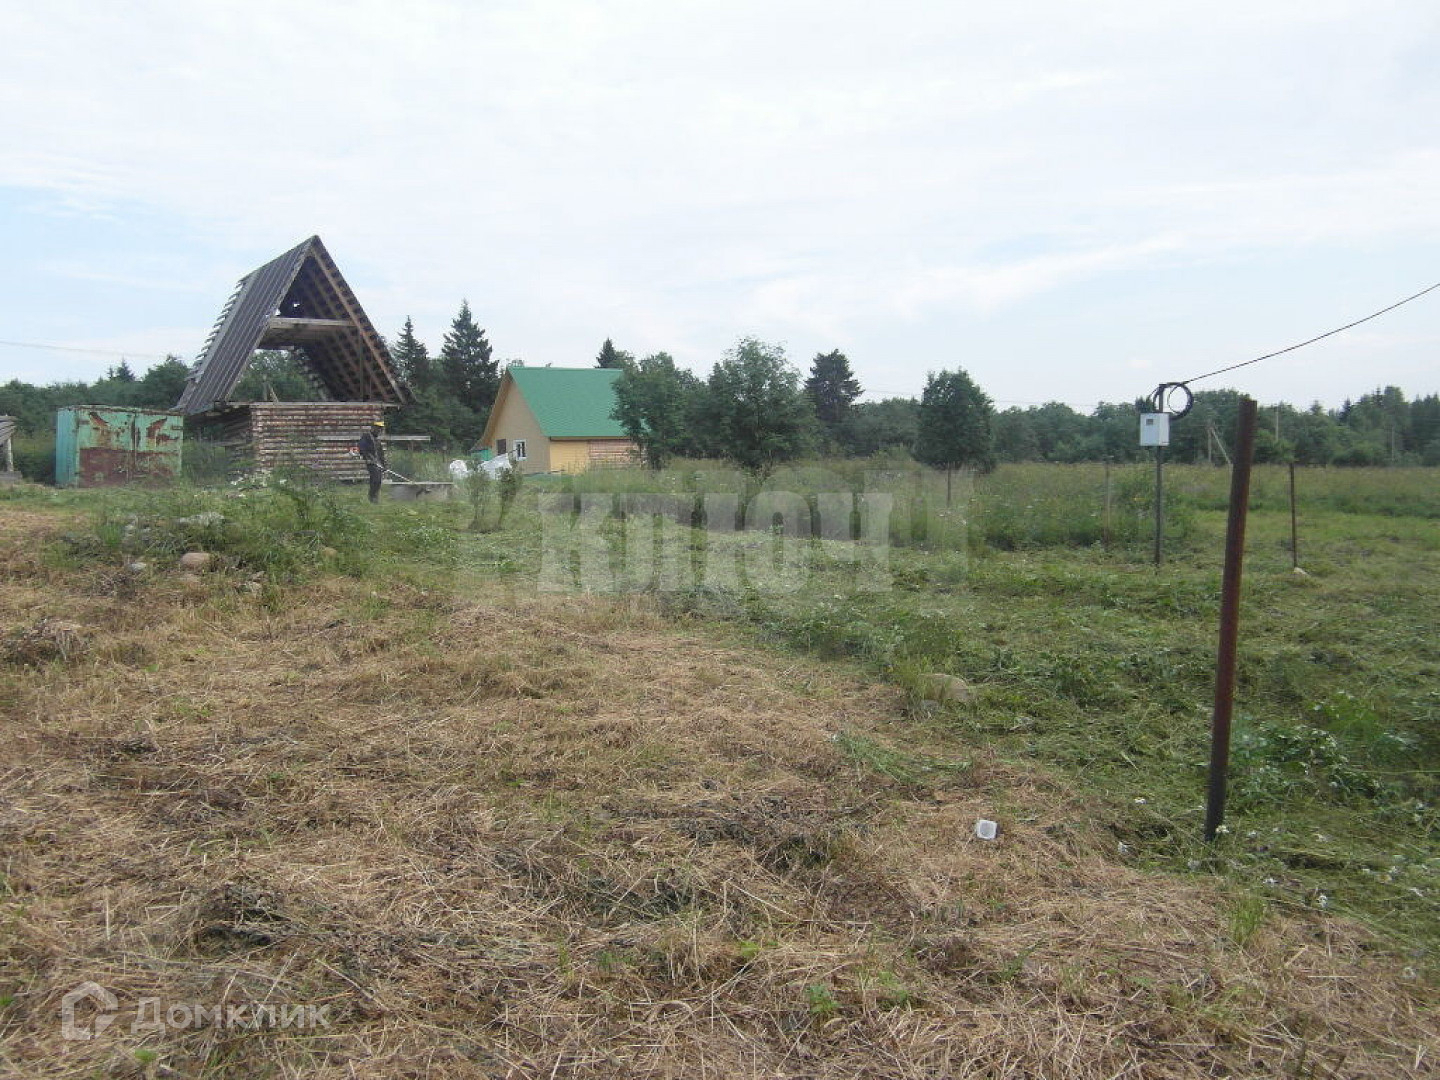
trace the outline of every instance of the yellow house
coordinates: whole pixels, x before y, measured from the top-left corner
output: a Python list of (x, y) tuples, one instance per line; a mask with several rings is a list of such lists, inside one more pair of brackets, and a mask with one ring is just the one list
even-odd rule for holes
[(637, 448), (611, 414), (615, 405), (614, 387), (620, 370), (595, 368), (582, 369), (511, 366), (504, 375), (479, 445), (497, 457), (512, 454), (524, 473), (581, 472), (595, 465), (631, 464), (639, 460)]

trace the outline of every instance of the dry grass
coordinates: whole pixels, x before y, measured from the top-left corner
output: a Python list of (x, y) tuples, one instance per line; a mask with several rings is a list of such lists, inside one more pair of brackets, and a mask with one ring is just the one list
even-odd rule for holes
[[(0, 628), (13, 642), (64, 621), (83, 648), (4, 660), (0, 708), (0, 1071), (14, 1076), (461, 1077), (1401, 1077), (1437, 1075), (1434, 997), (1354, 927), (1318, 914), (1267, 913), (1237, 934), (1231, 901), (1208, 880), (1151, 876), (1117, 862), (1114, 836), (1091, 825), (1079, 799), (1044, 775), (1019, 775), (971, 753), (971, 766), (884, 776), (844, 746), (873, 745), (915, 761), (948, 764), (945, 739), (905, 715), (901, 695), (827, 666), (745, 649), (618, 600), (492, 596), (475, 600), (331, 580), (280, 597), (243, 592), (217, 574), (199, 590), (158, 578), (117, 590), (113, 573), (47, 570), (14, 522), (0, 529)], [(324, 1006), (323, 1029), (130, 1031), (138, 1000)], [(60, 997), (90, 979), (120, 998), (120, 1020), (91, 1042), (61, 1039)], [(984, 844), (970, 830), (979, 815), (999, 817), (1001, 839)]]

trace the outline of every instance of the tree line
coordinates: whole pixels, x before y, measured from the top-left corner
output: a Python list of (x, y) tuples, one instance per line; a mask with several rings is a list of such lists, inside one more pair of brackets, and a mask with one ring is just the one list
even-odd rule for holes
[[(1255, 452), (1257, 462), (1336, 466), (1440, 465), (1440, 396), (1434, 393), (1407, 401), (1403, 391), (1390, 385), (1346, 402), (1338, 409), (1326, 409), (1317, 402), (1304, 410), (1286, 403), (1261, 405)], [(1101, 404), (1087, 415), (1060, 403), (1004, 410), (994, 417), (996, 459), (1007, 462), (1043, 461), (1074, 462), (1143, 460), (1153, 452), (1138, 447), (1136, 415), (1145, 405), (1142, 400), (1127, 404)], [(1167, 459), (1178, 462), (1223, 464), (1234, 442), (1240, 394), (1237, 390), (1197, 391), (1190, 414), (1171, 424)]]
[(783, 347), (743, 337), (713, 368), (705, 380), (678, 366), (667, 352), (656, 353), (636, 361), (621, 353), (615, 415), (652, 467), (661, 468), (677, 457), (719, 457), (756, 472), (766, 472), (782, 462), (814, 454), (866, 456), (896, 448), (937, 467), (989, 469), (994, 465), (991, 402), (963, 370), (930, 375), (920, 401), (896, 398), (874, 403), (857, 402), (863, 391), (842, 351), (816, 354), (807, 378), (787, 360)]
[[(974, 418), (935, 425), (928, 433), (922, 429), (922, 408), (932, 389), (919, 402), (899, 398), (873, 403), (857, 402), (863, 392), (843, 352), (817, 354), (807, 379), (789, 362), (782, 347), (743, 337), (715, 366), (707, 379), (701, 380), (663, 351), (638, 359), (606, 337), (593, 361), (595, 367), (619, 370), (616, 416), (653, 466), (677, 457), (719, 457), (762, 472), (784, 461), (815, 454), (872, 454), (899, 447), (934, 465), (991, 467), (990, 402), (962, 371), (931, 378), (936, 387), (964, 383), (960, 401), (949, 404), (971, 409)], [(522, 361), (498, 362), (484, 330), (477, 325), (468, 303), (464, 302), (433, 357), (408, 318), (389, 348), (411, 398), (387, 422), (394, 433), (429, 434), (437, 447), (460, 454), (472, 449), (481, 436), (505, 369)], [(289, 394), (304, 393), (305, 386), (297, 371), (284, 372), (285, 357), (252, 364), (247, 378), (260, 374)], [(962, 447), (951, 446), (957, 431), (968, 440)]]
[(70, 380), (41, 386), (14, 379), (0, 386), (0, 414), (16, 417), (18, 434), (30, 436), (54, 433), (56, 410), (67, 406), (97, 404), (164, 410), (173, 408), (183, 391), (190, 368), (184, 361), (172, 355), (152, 366), (142, 376), (137, 376), (126, 360), (108, 369), (104, 377), (93, 382)]
[[(595, 367), (618, 369), (615, 416), (655, 468), (677, 458), (722, 458), (758, 472), (801, 457), (901, 454), (940, 468), (987, 470), (1002, 462), (1140, 461), (1151, 453), (1138, 445), (1138, 415), (1144, 402), (1102, 403), (1087, 413), (1058, 402), (999, 410), (963, 369), (931, 373), (919, 398), (893, 397), (868, 403), (843, 351), (816, 353), (806, 374), (790, 362), (783, 347), (747, 337), (737, 341), (702, 380), (664, 351), (637, 358), (606, 338), (594, 360)], [(1319, 465), (1440, 465), (1440, 394), (1409, 399), (1394, 386), (1379, 388), (1337, 408), (1263, 405), (1256, 460)], [(466, 453), (479, 441), (506, 367), (521, 361), (499, 361), (467, 302), (463, 302), (435, 355), (419, 340), (409, 317), (388, 347), (411, 397), (388, 420), (393, 433), (430, 435), (437, 449)], [(14, 415), (21, 436), (52, 435), (55, 410), (68, 405), (99, 403), (144, 408), (173, 409), (183, 389), (190, 367), (171, 355), (138, 377), (124, 360), (95, 382), (69, 381), (41, 387), (14, 379), (0, 387), (0, 414)], [(1171, 426), (1170, 461), (1222, 463), (1234, 439), (1239, 391), (1198, 391), (1191, 413)], [(314, 384), (290, 353), (265, 351), (255, 354), (232, 400), (315, 400)]]
[[(703, 381), (680, 367), (663, 351), (636, 362), (621, 352), (617, 415), (654, 467), (676, 457), (722, 457), (756, 470), (808, 454), (863, 456), (899, 451), (938, 468), (988, 470), (998, 463), (1140, 461), (1154, 453), (1138, 444), (1138, 415), (1148, 409), (1144, 401), (1099, 404), (1087, 414), (1060, 402), (998, 411), (963, 369), (930, 374), (920, 397), (859, 402), (862, 389), (842, 352), (816, 354), (804, 383), (779, 347), (744, 338)], [(1440, 465), (1440, 394), (1409, 400), (1394, 386), (1381, 388), (1330, 411), (1317, 403), (1303, 410), (1284, 403), (1264, 407), (1256, 444), (1256, 460), (1315, 465)], [(1240, 391), (1224, 390), (1196, 392), (1191, 412), (1171, 425), (1167, 456), (1171, 461), (1224, 463), (1234, 441)]]

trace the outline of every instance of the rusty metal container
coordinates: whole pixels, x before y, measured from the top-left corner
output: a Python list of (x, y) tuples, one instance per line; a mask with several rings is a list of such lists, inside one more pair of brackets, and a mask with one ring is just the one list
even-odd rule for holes
[(177, 411), (147, 410), (105, 405), (69, 406), (56, 412), (56, 481), (58, 485), (86, 487), (169, 481), (180, 475), (183, 434), (183, 415)]

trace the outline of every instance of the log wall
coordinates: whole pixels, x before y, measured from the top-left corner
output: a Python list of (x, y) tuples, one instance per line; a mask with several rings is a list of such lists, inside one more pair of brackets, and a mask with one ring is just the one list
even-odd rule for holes
[(384, 406), (376, 402), (254, 402), (218, 420), (215, 436), (238, 456), (248, 459), (257, 468), (298, 467), (312, 470), (318, 477), (338, 481), (361, 481), (367, 478), (362, 460), (349, 452), (364, 429), (370, 424), (383, 419)]
[(638, 446), (630, 439), (617, 439), (597, 438), (589, 441), (588, 448), (589, 463), (591, 467), (632, 467), (639, 463), (641, 459)]

